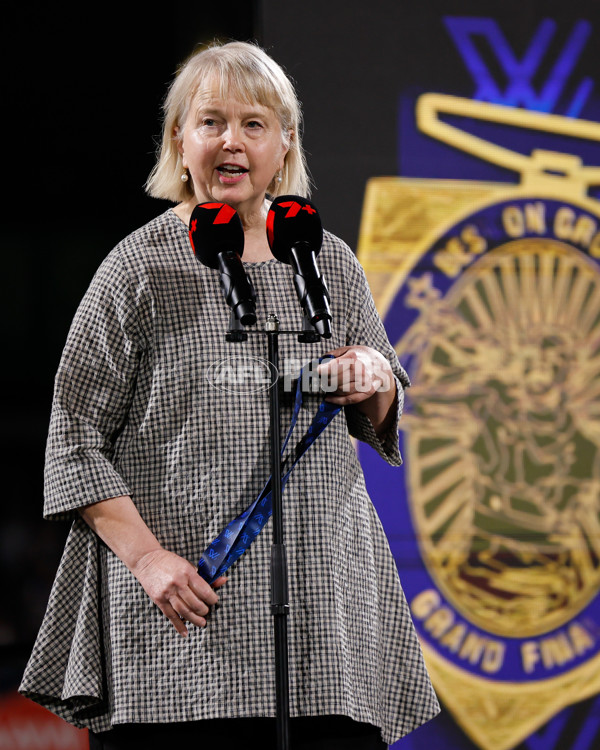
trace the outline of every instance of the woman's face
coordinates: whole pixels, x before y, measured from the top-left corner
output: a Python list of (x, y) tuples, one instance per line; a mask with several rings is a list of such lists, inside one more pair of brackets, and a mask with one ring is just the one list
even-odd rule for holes
[(188, 169), (193, 181), (195, 197), (198, 203), (210, 201), (227, 203), (237, 210), (242, 218), (261, 210), (267, 188), (276, 174), (283, 166), (284, 158), (287, 152), (278, 118), (272, 110), (258, 104), (248, 104), (234, 100), (222, 101), (215, 93), (203, 92), (195, 97), (184, 125), (179, 147), (184, 166)]

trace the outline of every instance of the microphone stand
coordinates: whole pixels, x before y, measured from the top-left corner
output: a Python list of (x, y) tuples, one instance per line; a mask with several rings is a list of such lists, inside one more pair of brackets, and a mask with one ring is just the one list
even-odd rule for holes
[[(272, 482), (271, 486), (273, 515), (273, 540), (271, 550), (271, 611), (274, 627), (277, 708), (277, 747), (281, 750), (287, 750), (289, 746), (289, 681), (288, 658), (288, 624), (289, 604), (286, 550), (284, 540), (281, 476), (281, 452), (279, 389), (277, 376), (276, 382), (270, 389), (270, 449)], [(269, 315), (266, 324), (268, 344), (268, 361), (272, 372), (279, 373), (279, 319), (274, 315)]]
[(248, 333), (265, 333), (267, 338), (269, 370), (277, 374), (274, 384), (270, 388), (270, 453), (273, 532), (270, 567), (271, 595), (271, 613), (273, 617), (275, 656), (276, 700), (277, 715), (276, 726), (277, 746), (278, 750), (289, 750), (290, 745), (289, 730), (289, 689), (288, 634), (289, 595), (286, 550), (284, 540), (281, 470), (281, 447), (279, 386), (279, 335), (288, 334), (297, 335), (300, 343), (315, 343), (320, 337), (308, 320), (304, 319), (302, 331), (280, 331), (278, 317), (274, 314), (268, 314), (264, 331), (241, 332), (241, 325), (232, 312), (229, 331), (226, 338), (230, 341), (242, 341), (247, 339)]

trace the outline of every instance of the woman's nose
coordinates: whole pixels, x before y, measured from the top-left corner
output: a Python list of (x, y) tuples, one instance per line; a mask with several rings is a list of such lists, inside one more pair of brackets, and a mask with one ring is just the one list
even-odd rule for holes
[(240, 130), (234, 126), (230, 126), (224, 131), (223, 138), (223, 149), (235, 152), (243, 151), (244, 149), (243, 139)]

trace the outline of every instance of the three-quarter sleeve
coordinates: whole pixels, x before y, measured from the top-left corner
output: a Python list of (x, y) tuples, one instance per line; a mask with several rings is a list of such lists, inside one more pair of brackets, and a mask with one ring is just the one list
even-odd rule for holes
[(389, 362), (393, 372), (397, 391), (396, 416), (386, 433), (378, 437), (368, 417), (355, 405), (345, 407), (346, 418), (351, 436), (368, 444), (388, 463), (395, 466), (403, 464), (399, 449), (398, 424), (404, 407), (404, 389), (410, 385), (410, 381), (390, 342), (378, 313), (363, 268), (348, 248), (350, 256), (348, 260), (347, 281), (349, 292), (349, 301), (347, 317), (347, 345), (358, 345), (369, 346), (384, 355)]
[(62, 355), (56, 376), (46, 453), (44, 484), (44, 517), (59, 519), (67, 517), (76, 509), (109, 498), (131, 493), (129, 488), (113, 464), (115, 440), (126, 421), (134, 390), (139, 360), (143, 350), (142, 338), (136, 314), (136, 300), (118, 251), (109, 254), (96, 273), (75, 314)]

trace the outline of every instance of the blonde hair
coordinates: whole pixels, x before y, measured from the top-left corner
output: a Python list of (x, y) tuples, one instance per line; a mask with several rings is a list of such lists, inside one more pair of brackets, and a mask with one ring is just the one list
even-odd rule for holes
[(164, 114), (162, 140), (156, 163), (146, 183), (146, 190), (151, 196), (176, 202), (187, 201), (195, 195), (192, 180), (181, 182), (181, 175), (184, 171), (178, 145), (192, 100), (203, 86), (214, 86), (217, 81), (220, 99), (233, 98), (240, 101), (268, 107), (275, 113), (280, 123), (283, 141), (288, 150), (285, 158), (280, 181), (273, 180), (266, 191), (272, 196), (291, 194), (308, 197), (310, 193), (310, 180), (301, 141), (300, 131), (302, 120), (301, 108), (292, 83), (279, 65), (263, 50), (255, 44), (243, 42), (230, 42), (223, 44), (215, 43), (193, 54), (180, 68), (167, 93), (163, 107)]

